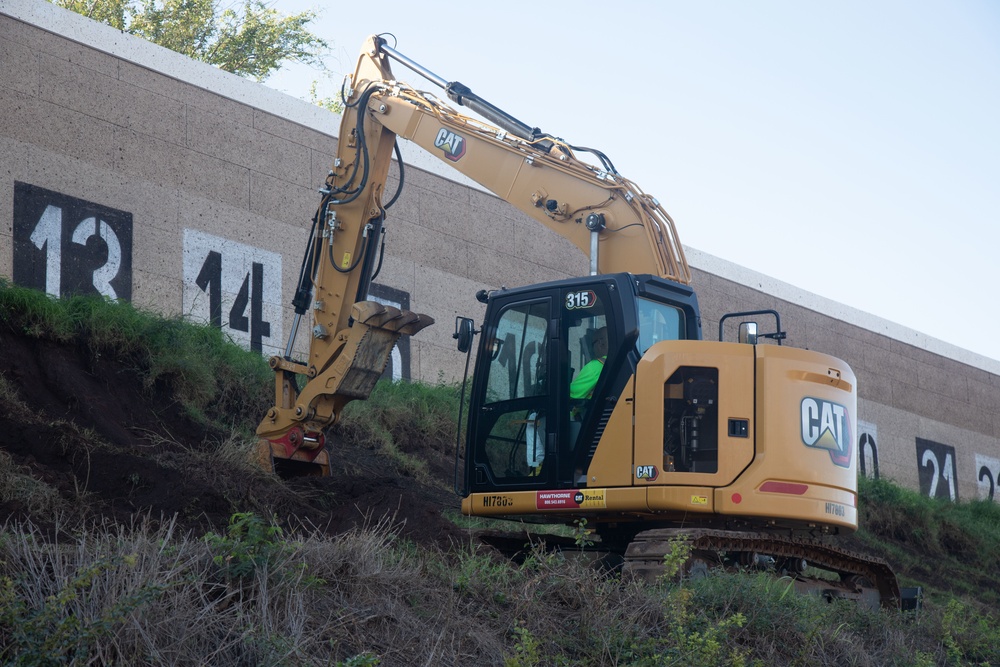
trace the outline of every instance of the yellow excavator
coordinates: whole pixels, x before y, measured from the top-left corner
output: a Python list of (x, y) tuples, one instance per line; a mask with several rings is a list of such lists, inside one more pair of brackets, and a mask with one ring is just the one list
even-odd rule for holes
[[(323, 473), (330, 465), (323, 430), (337, 421), (346, 402), (368, 397), (400, 335), (411, 335), (433, 322), (426, 316), (386, 307), (365, 298), (377, 268), (387, 207), (385, 184), (398, 137), (407, 139), (580, 248), (590, 258), (590, 276), (478, 293), (487, 308), (482, 324), (458, 317), (454, 334), (460, 350), (469, 354), (478, 335), (464, 447), (456, 455), (456, 487), (464, 514), (566, 524), (585, 519), (634, 576), (656, 576), (675, 539), (687, 540), (692, 550), (688, 573), (724, 565), (772, 568), (792, 577), (800, 589), (877, 606), (899, 606), (901, 591), (886, 562), (850, 553), (828, 537), (857, 530), (856, 377), (847, 363), (830, 355), (786, 347), (777, 312), (732, 313), (720, 319), (718, 341), (705, 341), (690, 272), (672, 220), (657, 200), (620, 175), (603, 152), (573, 145), (521, 122), (458, 83), (447, 81), (398, 52), (380, 35), (364, 44), (354, 74), (345, 80), (343, 116), (336, 159), (324, 186), (294, 299), (295, 323), (284, 356), (270, 360), (276, 373), (275, 402), (259, 426), (261, 464), (281, 470), (304, 464)], [(389, 61), (401, 64), (443, 90), (448, 99), (480, 116), (465, 116), (435, 96), (394, 79)], [(314, 319), (308, 361), (292, 360), (292, 346), (301, 321), (310, 310)], [(756, 317), (774, 318), (775, 331), (759, 333)], [(727, 321), (737, 341), (722, 341)]]

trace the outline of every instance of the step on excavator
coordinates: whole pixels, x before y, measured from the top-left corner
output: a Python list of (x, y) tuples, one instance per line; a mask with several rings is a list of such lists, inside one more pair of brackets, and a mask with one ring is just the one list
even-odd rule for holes
[[(269, 362), (276, 373), (275, 402), (258, 427), (261, 464), (285, 474), (328, 471), (330, 454), (323, 431), (337, 422), (347, 402), (368, 397), (400, 336), (414, 335), (433, 319), (366, 299), (380, 264), (386, 213), (399, 195), (384, 191), (393, 153), (404, 182), (398, 138), (406, 139), (577, 246), (590, 259), (590, 275), (547, 283), (480, 291), (476, 298), (487, 305), (483, 322), (457, 317), (454, 336), (462, 353), (475, 353), (464, 444), (456, 452), (456, 488), (464, 515), (571, 525), (584, 519), (600, 538), (600, 548), (619, 556), (625, 574), (654, 580), (677, 539), (690, 544), (689, 575), (717, 567), (767, 568), (792, 578), (798, 588), (831, 598), (848, 598), (870, 607), (899, 607), (902, 595), (886, 562), (844, 550), (833, 538), (857, 530), (857, 378), (846, 362), (822, 353), (788, 347), (776, 311), (731, 313), (720, 318), (718, 341), (704, 340), (699, 306), (675, 224), (657, 200), (621, 175), (602, 151), (571, 144), (520, 121), (458, 83), (447, 81), (403, 55), (379, 35), (369, 38), (343, 88), (344, 111), (335, 161), (322, 191), (294, 298), (295, 320), (285, 353)], [(477, 116), (464, 115), (435, 95), (394, 79), (390, 62), (407, 67)], [(300, 324), (311, 310), (313, 324), (308, 361), (292, 360), (292, 349)], [(774, 319), (775, 331), (760, 332), (756, 318)], [(735, 340), (723, 341), (727, 322)]]

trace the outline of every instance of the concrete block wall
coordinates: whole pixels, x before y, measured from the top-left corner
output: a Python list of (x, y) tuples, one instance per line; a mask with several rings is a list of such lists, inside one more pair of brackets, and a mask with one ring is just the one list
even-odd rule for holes
[[(168, 314), (209, 321), (212, 288), (222, 291), (222, 324), (238, 342), (272, 353), (283, 348), (291, 323), (290, 300), (317, 195), (336, 148), (337, 118), (318, 108), (107, 28), (40, 0), (6, 0), (0, 7), (0, 276), (10, 279), (25, 258), (15, 255), (15, 232), (62, 229), (63, 281), (94, 269), (94, 259), (66, 236), (128, 235), (131, 246), (131, 293), (134, 304)], [(717, 338), (719, 318), (728, 311), (778, 309), (790, 345), (829, 353), (848, 362), (858, 376), (860, 433), (854, 439), (866, 473), (889, 477), (925, 493), (963, 499), (1000, 495), (1000, 362), (985, 359), (688, 248), (702, 309), (705, 338)], [(438, 323), (412, 339), (405, 364), (413, 378), (429, 381), (457, 379), (465, 365), (451, 338), (455, 315), (480, 318), (484, 308), (472, 297), (478, 289), (519, 285), (585, 274), (589, 264), (578, 250), (497, 198), (428, 163), (404, 146), (407, 163), (404, 193), (388, 214), (386, 259), (377, 282), (408, 297), (410, 309), (432, 315)], [(260, 302), (265, 329), (233, 326), (227, 315), (251, 312), (238, 300), (241, 287)], [(124, 222), (109, 230), (85, 224), (91, 205), (125, 213)], [(62, 227), (43, 226), (46, 197), (58, 195)], [(25, 208), (25, 186), (30, 184), (36, 208)], [(14, 207), (31, 211), (35, 218), (15, 220)], [(19, 250), (41, 254), (40, 239)], [(390, 171), (389, 192), (396, 188), (395, 168)], [(75, 252), (82, 258), (75, 265), (65, 257)]]
[[(14, 222), (10, 216), (16, 182), (132, 214), (132, 302), (163, 313), (205, 319), (209, 293), (193, 284), (208, 251), (222, 253), (223, 315), (235, 304), (242, 280), (255, 260), (264, 265), (264, 317), (271, 333), (260, 341), (265, 354), (283, 349), (293, 316), (289, 303), (321, 185), (335, 153), (338, 117), (306, 103), (182, 57), (39, 0), (15, 0), (0, 7), (0, 150), (3, 156), (0, 195), (6, 203), (0, 230), (0, 267), (7, 278), (14, 274)], [(409, 166), (403, 195), (388, 214), (387, 257), (377, 283), (407, 293), (410, 309), (431, 315), (439, 324), (411, 340), (408, 374), (423, 380), (455, 380), (465, 365), (451, 338), (455, 315), (481, 316), (483, 308), (473, 297), (478, 289), (575, 276), (586, 264), (581, 254), (566, 241), (543, 230), (494, 196)], [(303, 355), (309, 340), (301, 334), (295, 348)], [(240, 343), (250, 334), (230, 331)], [(387, 188), (396, 187), (395, 168)]]

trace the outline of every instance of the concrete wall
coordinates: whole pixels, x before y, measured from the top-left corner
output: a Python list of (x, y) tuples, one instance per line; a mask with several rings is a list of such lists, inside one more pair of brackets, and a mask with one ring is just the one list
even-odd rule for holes
[[(149, 309), (210, 322), (215, 292), (219, 324), (241, 343), (271, 353), (283, 348), (291, 323), (290, 299), (317, 194), (335, 151), (336, 115), (92, 22), (40, 0), (6, 0), (0, 7), (0, 276), (53, 291), (111, 291)], [(877, 472), (923, 492), (965, 499), (985, 497), (1000, 476), (1000, 364), (696, 251), (688, 249), (702, 306), (706, 338), (715, 338), (722, 313), (767, 308), (779, 309), (790, 345), (826, 352), (846, 360), (858, 375), (860, 432), (855, 439), (867, 475)], [(455, 352), (451, 334), (455, 315), (482, 316), (482, 307), (472, 296), (479, 289), (518, 285), (584, 274), (588, 263), (577, 250), (497, 198), (438, 168), (419, 152), (404, 150), (407, 167), (405, 192), (389, 215), (387, 255), (377, 294), (433, 316), (439, 324), (420, 333), (394, 362), (397, 372), (428, 381), (459, 376), (464, 360)]]

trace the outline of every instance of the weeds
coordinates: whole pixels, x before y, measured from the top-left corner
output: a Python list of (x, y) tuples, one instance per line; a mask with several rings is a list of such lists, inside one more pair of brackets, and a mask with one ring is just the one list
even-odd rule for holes
[(236, 513), (231, 518), (225, 536), (210, 532), (206, 534), (203, 539), (213, 553), (213, 562), (220, 567), (227, 580), (243, 580), (255, 575), (260, 571), (275, 569), (288, 558), (294, 550), (293, 546), (284, 540), (282, 530), (275, 521), (268, 523), (253, 513)]
[[(192, 324), (180, 318), (166, 318), (144, 312), (130, 304), (92, 296), (72, 296), (56, 299), (36, 290), (13, 286), (0, 280), (0, 322), (14, 330), (32, 337), (65, 342), (77, 341), (85, 346), (96, 359), (108, 354), (139, 369), (148, 389), (164, 382), (172, 388), (190, 415), (203, 422), (250, 432), (256, 427), (256, 416), (264, 413), (270, 403), (273, 374), (259, 354), (247, 351), (229, 341), (221, 331), (208, 325)], [(254, 415), (245, 423), (231, 424), (233, 414)]]
[(586, 518), (581, 518), (573, 521), (573, 536), (575, 545), (582, 551), (594, 545), (594, 542), (591, 538), (594, 531), (586, 527), (588, 522)]
[(690, 542), (687, 538), (682, 536), (671, 538), (669, 542), (670, 546), (669, 551), (664, 555), (663, 562), (664, 569), (658, 580), (662, 586), (669, 587), (673, 581), (681, 575), (684, 567), (691, 557), (692, 549)]
[(121, 596), (108, 604), (97, 604), (96, 613), (89, 616), (79, 613), (79, 608), (92, 602), (93, 591), (97, 586), (98, 580), (114, 569), (134, 566), (135, 562), (128, 557), (117, 556), (112, 558), (103, 558), (81, 569), (58, 589), (56, 593), (47, 597), (38, 605), (30, 604), (22, 594), (23, 585), (18, 585), (9, 577), (0, 581), (0, 625), (8, 630), (2, 657), (10, 656), (14, 665), (52, 665), (64, 663), (86, 662), (97, 642), (110, 639), (118, 625), (160, 596), (167, 587), (167, 583), (151, 582)]
[(356, 655), (343, 661), (339, 661), (336, 663), (336, 667), (378, 667), (381, 663), (381, 658), (376, 655), (366, 652), (365, 653)]
[[(955, 594), (974, 597), (996, 610), (1000, 607), (1000, 590), (995, 586), (983, 586), (980, 582), (981, 574), (995, 570), (996, 554), (1000, 552), (1000, 504), (987, 501), (955, 503), (929, 498), (886, 481), (859, 478), (859, 536), (871, 552), (882, 556), (894, 564), (899, 570), (931, 575), (930, 579), (919, 582), (925, 589), (925, 595), (943, 605)], [(949, 572), (948, 578), (935, 575), (941, 572)], [(948, 586), (950, 590), (941, 590), (941, 586)], [(933, 571), (927, 568), (933, 562)]]
[[(929, 603), (919, 616), (867, 611), (792, 593), (792, 583), (759, 573), (708, 572), (706, 577), (681, 579), (691, 546), (678, 540), (664, 563), (671, 576), (651, 586), (598, 572), (576, 555), (532, 547), (520, 565), (468, 544), (443, 553), (400, 539), (399, 526), (389, 517), (332, 538), (316, 530), (293, 529), (248, 511), (264, 489), (262, 480), (222, 481), (223, 487), (249, 489), (227, 527), (199, 538), (179, 533), (170, 520), (63, 527), (58, 515), (64, 509), (35, 489), (28, 470), (0, 454), (0, 502), (27, 503), (56, 524), (43, 530), (12, 521), (0, 530), (0, 661), (12, 664), (325, 664), (354, 667), (436, 664), (620, 666), (699, 665), (1000, 665), (1000, 637), (989, 591), (1000, 541), (1000, 509), (987, 503), (941, 504), (884, 483), (861, 482), (863, 526), (898, 539), (903, 552), (930, 553), (936, 566), (967, 578), (985, 604), (953, 599)], [(98, 300), (54, 300), (35, 292), (0, 288), (0, 322), (23, 333), (79, 343), (96, 355), (114, 353), (143, 369), (149, 389), (165, 384), (183, 394), (191, 412), (235, 430), (253, 428), (246, 415), (259, 415), (273, 380), (258, 356), (242, 352), (211, 330), (172, 320), (151, 321), (138, 310)], [(454, 441), (458, 394), (452, 387), (380, 382), (369, 402), (350, 404), (342, 429), (396, 458), (398, 468), (429, 479), (431, 474), (414, 452), (416, 441), (450, 453)], [(205, 449), (219, 478), (236, 467), (247, 441), (240, 434)], [(25, 409), (11, 384), (0, 379), (0, 400), (8, 411)], [(567, 530), (579, 550), (590, 546), (590, 530), (583, 520)], [(950, 551), (958, 544), (968, 562), (959, 562)], [(125, 477), (131, 489), (144, 480)]]
[(30, 469), (24, 466), (18, 466), (7, 452), (0, 450), (0, 503), (17, 502), (32, 514), (49, 515), (54, 515), (63, 510), (68, 509), (67, 504), (54, 488), (31, 476)]
[[(172, 524), (101, 525), (78, 530), (70, 542), (52, 543), (30, 525), (8, 524), (0, 535), (0, 638), (5, 662), (24, 665), (77, 663), (162, 664), (305, 664), (378, 665), (438, 664), (627, 666), (680, 665), (820, 665), (999, 664), (1000, 639), (995, 618), (957, 601), (941, 608), (931, 606), (916, 617), (860, 610), (850, 605), (790, 593), (788, 583), (760, 573), (713, 572), (699, 579), (649, 586), (600, 574), (586, 564), (536, 546), (520, 566), (471, 547), (441, 554), (398, 539), (398, 529), (387, 519), (333, 538), (314, 532), (292, 535), (254, 514), (236, 514), (225, 531), (197, 539), (177, 533)], [(681, 541), (672, 553), (679, 556), (687, 545)]]
[(423, 449), (429, 447), (440, 452), (452, 452), (455, 445), (455, 425), (460, 397), (457, 387), (443, 384), (431, 385), (403, 381), (391, 382), (383, 380), (377, 383), (368, 400), (351, 402), (345, 409), (339, 429), (341, 434), (361, 444), (377, 448), (385, 460), (392, 462), (404, 473), (426, 483), (442, 483), (432, 478), (424, 459), (413, 455), (410, 450), (417, 444)]
[(511, 657), (505, 658), (504, 667), (535, 667), (540, 664), (541, 656), (541, 647), (539, 642), (522, 622), (516, 622), (512, 631), (514, 638), (514, 653)]

